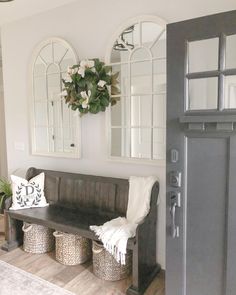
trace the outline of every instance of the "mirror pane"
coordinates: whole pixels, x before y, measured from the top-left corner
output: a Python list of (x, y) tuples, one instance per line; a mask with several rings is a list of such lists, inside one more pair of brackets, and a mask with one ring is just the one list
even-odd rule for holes
[(40, 52), (40, 56), (43, 61), (47, 64), (49, 64), (53, 63), (53, 52), (52, 43), (45, 45)]
[(124, 98), (119, 98), (118, 97), (117, 102), (115, 105), (111, 106), (111, 125), (114, 126), (119, 126), (123, 125), (122, 122), (122, 113), (124, 117), (125, 113), (124, 106)]
[(166, 132), (165, 128), (153, 128), (153, 158), (156, 159), (165, 159), (166, 155), (165, 140), (166, 142), (165, 136)]
[(62, 108), (62, 104), (61, 100), (55, 100), (51, 102), (52, 110), (52, 114), (51, 112), (52, 118), (51, 117), (52, 123), (52, 125), (57, 128), (61, 127), (62, 125), (62, 111), (61, 106)]
[(131, 157), (136, 158), (151, 158), (151, 146), (152, 142), (151, 135), (151, 129), (149, 128), (131, 128)]
[(119, 65), (113, 65), (112, 68), (112, 74), (114, 74), (118, 73), (118, 83), (114, 89), (114, 86), (111, 90), (111, 94), (114, 95), (120, 95), (125, 96), (129, 95), (129, 79), (128, 64), (121, 64)]
[(34, 85), (33, 84), (34, 90), (34, 99), (37, 100), (45, 100), (47, 99), (47, 95), (46, 80), (46, 76), (36, 76), (33, 81)]
[(60, 97), (61, 89), (61, 80), (60, 73), (55, 73), (57, 74), (51, 74), (47, 75), (47, 79), (48, 95), (48, 99), (50, 100), (54, 100), (59, 98)]
[(59, 153), (63, 153), (63, 132), (62, 128), (54, 127), (52, 130), (53, 146), (53, 151)]
[(166, 93), (166, 60), (164, 59), (153, 60), (153, 92), (156, 93), (160, 94), (161, 93)]
[(60, 70), (56, 64), (50, 64), (47, 69), (47, 74), (54, 74), (55, 73), (56, 74), (60, 72)]
[(70, 153), (74, 153), (77, 148), (76, 141), (75, 142), (76, 136), (74, 129), (70, 128), (63, 128), (64, 140), (63, 144), (64, 146), (64, 152)]
[(113, 48), (112, 50), (111, 57), (111, 63), (119, 63), (128, 62), (130, 53), (128, 50), (118, 50)]
[(156, 127), (165, 127), (166, 125), (166, 95), (154, 95), (153, 100), (153, 126)]
[(188, 88), (189, 94), (189, 110), (202, 110), (213, 109), (217, 109), (218, 95), (218, 78), (214, 77), (215, 78), (209, 78), (193, 79), (189, 80), (188, 84), (189, 90)]
[(77, 63), (77, 61), (72, 50), (70, 49), (69, 49), (66, 54), (61, 61), (60, 64), (61, 71), (67, 71), (68, 66), (71, 66)]
[(54, 63), (60, 63), (63, 58), (69, 49), (62, 44), (63, 43), (58, 42), (54, 42), (53, 45), (53, 51)]
[(188, 73), (197, 72), (215, 70), (219, 69), (218, 68), (219, 43), (219, 38), (210, 38), (212, 39), (208, 39), (202, 40), (189, 42), (188, 45)]
[(122, 128), (112, 128), (111, 131), (111, 156), (117, 157), (121, 157), (122, 155), (122, 144), (124, 148), (125, 142), (125, 137), (123, 131), (122, 133)]
[(230, 76), (225, 76), (224, 81), (224, 108), (227, 109), (236, 109), (236, 75), (232, 75)]
[(151, 60), (151, 56), (148, 50), (149, 49), (143, 48), (139, 48), (133, 52), (131, 56), (131, 61), (138, 61), (147, 60)]
[(142, 40), (142, 45), (149, 46), (150, 46), (155, 42), (157, 38), (161, 33), (164, 29), (163, 27), (156, 23), (152, 22), (144, 22), (141, 24), (142, 28), (141, 32)]
[(47, 126), (48, 124), (48, 105), (47, 101), (43, 102), (35, 102), (35, 125), (38, 126)]
[(125, 29), (119, 37), (118, 37), (113, 46), (111, 56), (111, 63), (123, 62), (127, 62), (129, 58), (129, 54), (139, 43), (140, 45), (140, 31), (139, 24), (135, 24)]
[(131, 99), (131, 126), (151, 126), (152, 122), (151, 123), (152, 103), (152, 96), (150, 95), (145, 95), (141, 96), (132, 96)]
[(34, 76), (42, 76), (46, 74), (46, 66), (40, 58), (38, 57), (34, 65)]
[(150, 61), (146, 61), (142, 62), (136, 62), (131, 64), (131, 93), (132, 95), (143, 94), (148, 94), (152, 93), (152, 62)]
[(232, 68), (236, 68), (236, 35), (231, 35), (226, 37), (226, 67), (227, 69)]
[(48, 133), (48, 128), (46, 127), (35, 127), (35, 141), (36, 151), (39, 152), (43, 152), (48, 151), (48, 144), (49, 140)]
[[(63, 114), (63, 118), (62, 122), (63, 126), (68, 128), (72, 127), (74, 122), (73, 121), (72, 115), (73, 117), (73, 115), (71, 110), (65, 102), (64, 99), (62, 99), (61, 104)], [(74, 115), (76, 116), (77, 112), (76, 114), (76, 111)]]
[(152, 54), (154, 58), (166, 58), (166, 30), (160, 37), (160, 39), (155, 42), (152, 46), (151, 49)]

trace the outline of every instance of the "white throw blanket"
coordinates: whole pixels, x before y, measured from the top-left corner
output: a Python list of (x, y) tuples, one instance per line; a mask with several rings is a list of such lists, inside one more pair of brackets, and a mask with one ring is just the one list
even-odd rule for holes
[(101, 226), (90, 226), (90, 229), (94, 231), (95, 233), (103, 243), (105, 248), (114, 256), (116, 260), (122, 264), (125, 264), (125, 259), (127, 244), (128, 239), (134, 237), (136, 233), (136, 229), (138, 225), (146, 216), (149, 213), (150, 207), (151, 192), (153, 185), (157, 180), (157, 178), (152, 176), (148, 177), (139, 177), (131, 176), (129, 180), (129, 194), (127, 212), (126, 217), (119, 217), (107, 222)]

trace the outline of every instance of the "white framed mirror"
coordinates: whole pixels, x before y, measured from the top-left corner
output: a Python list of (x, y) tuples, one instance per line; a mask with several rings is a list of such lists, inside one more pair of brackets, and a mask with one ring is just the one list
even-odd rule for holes
[(164, 164), (165, 160), (166, 114), (166, 22), (155, 16), (141, 16), (130, 20), (119, 28), (112, 38), (107, 49), (106, 62), (112, 66), (112, 72), (119, 72), (119, 94), (113, 96), (118, 101), (115, 105), (110, 107), (107, 112), (107, 142), (109, 159), (119, 160), (145, 161), (149, 163), (160, 163)]
[(36, 48), (33, 54), (31, 66), (31, 91), (30, 104), (32, 147), (32, 154), (49, 156), (79, 158), (81, 153), (81, 131), (79, 114), (69, 109), (61, 95), (63, 86), (62, 79), (66, 77), (68, 67), (78, 63), (78, 59), (76, 53), (70, 45), (65, 40), (58, 38), (50, 38), (40, 43)]

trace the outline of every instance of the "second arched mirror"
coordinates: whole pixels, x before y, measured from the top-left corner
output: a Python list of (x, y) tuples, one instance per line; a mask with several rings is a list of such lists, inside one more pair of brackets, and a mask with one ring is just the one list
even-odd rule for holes
[(150, 162), (164, 162), (165, 158), (165, 146), (166, 120), (165, 116), (166, 94), (166, 22), (154, 16), (143, 16), (131, 20), (119, 29), (112, 39), (107, 52), (106, 60), (112, 67), (112, 72), (119, 72), (119, 94), (114, 95), (118, 103), (111, 107), (107, 115), (108, 137), (108, 148), (109, 156), (113, 159), (140, 159)]

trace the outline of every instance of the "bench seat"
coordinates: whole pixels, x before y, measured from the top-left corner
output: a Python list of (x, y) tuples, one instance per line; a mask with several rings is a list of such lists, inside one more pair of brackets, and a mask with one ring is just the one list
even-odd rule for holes
[[(117, 216), (114, 216), (102, 214), (97, 214), (79, 211), (78, 209), (73, 209), (60, 206), (56, 205), (51, 205), (41, 208), (36, 208), (24, 209), (15, 211), (11, 210), (7, 210), (7, 212), (11, 218), (31, 223), (42, 225), (56, 230), (70, 233), (74, 234), (78, 234), (86, 238), (94, 240), (98, 240), (93, 231), (90, 230), (90, 225), (101, 225)], [(135, 243), (135, 238), (130, 238), (128, 242), (127, 248), (132, 250)]]

